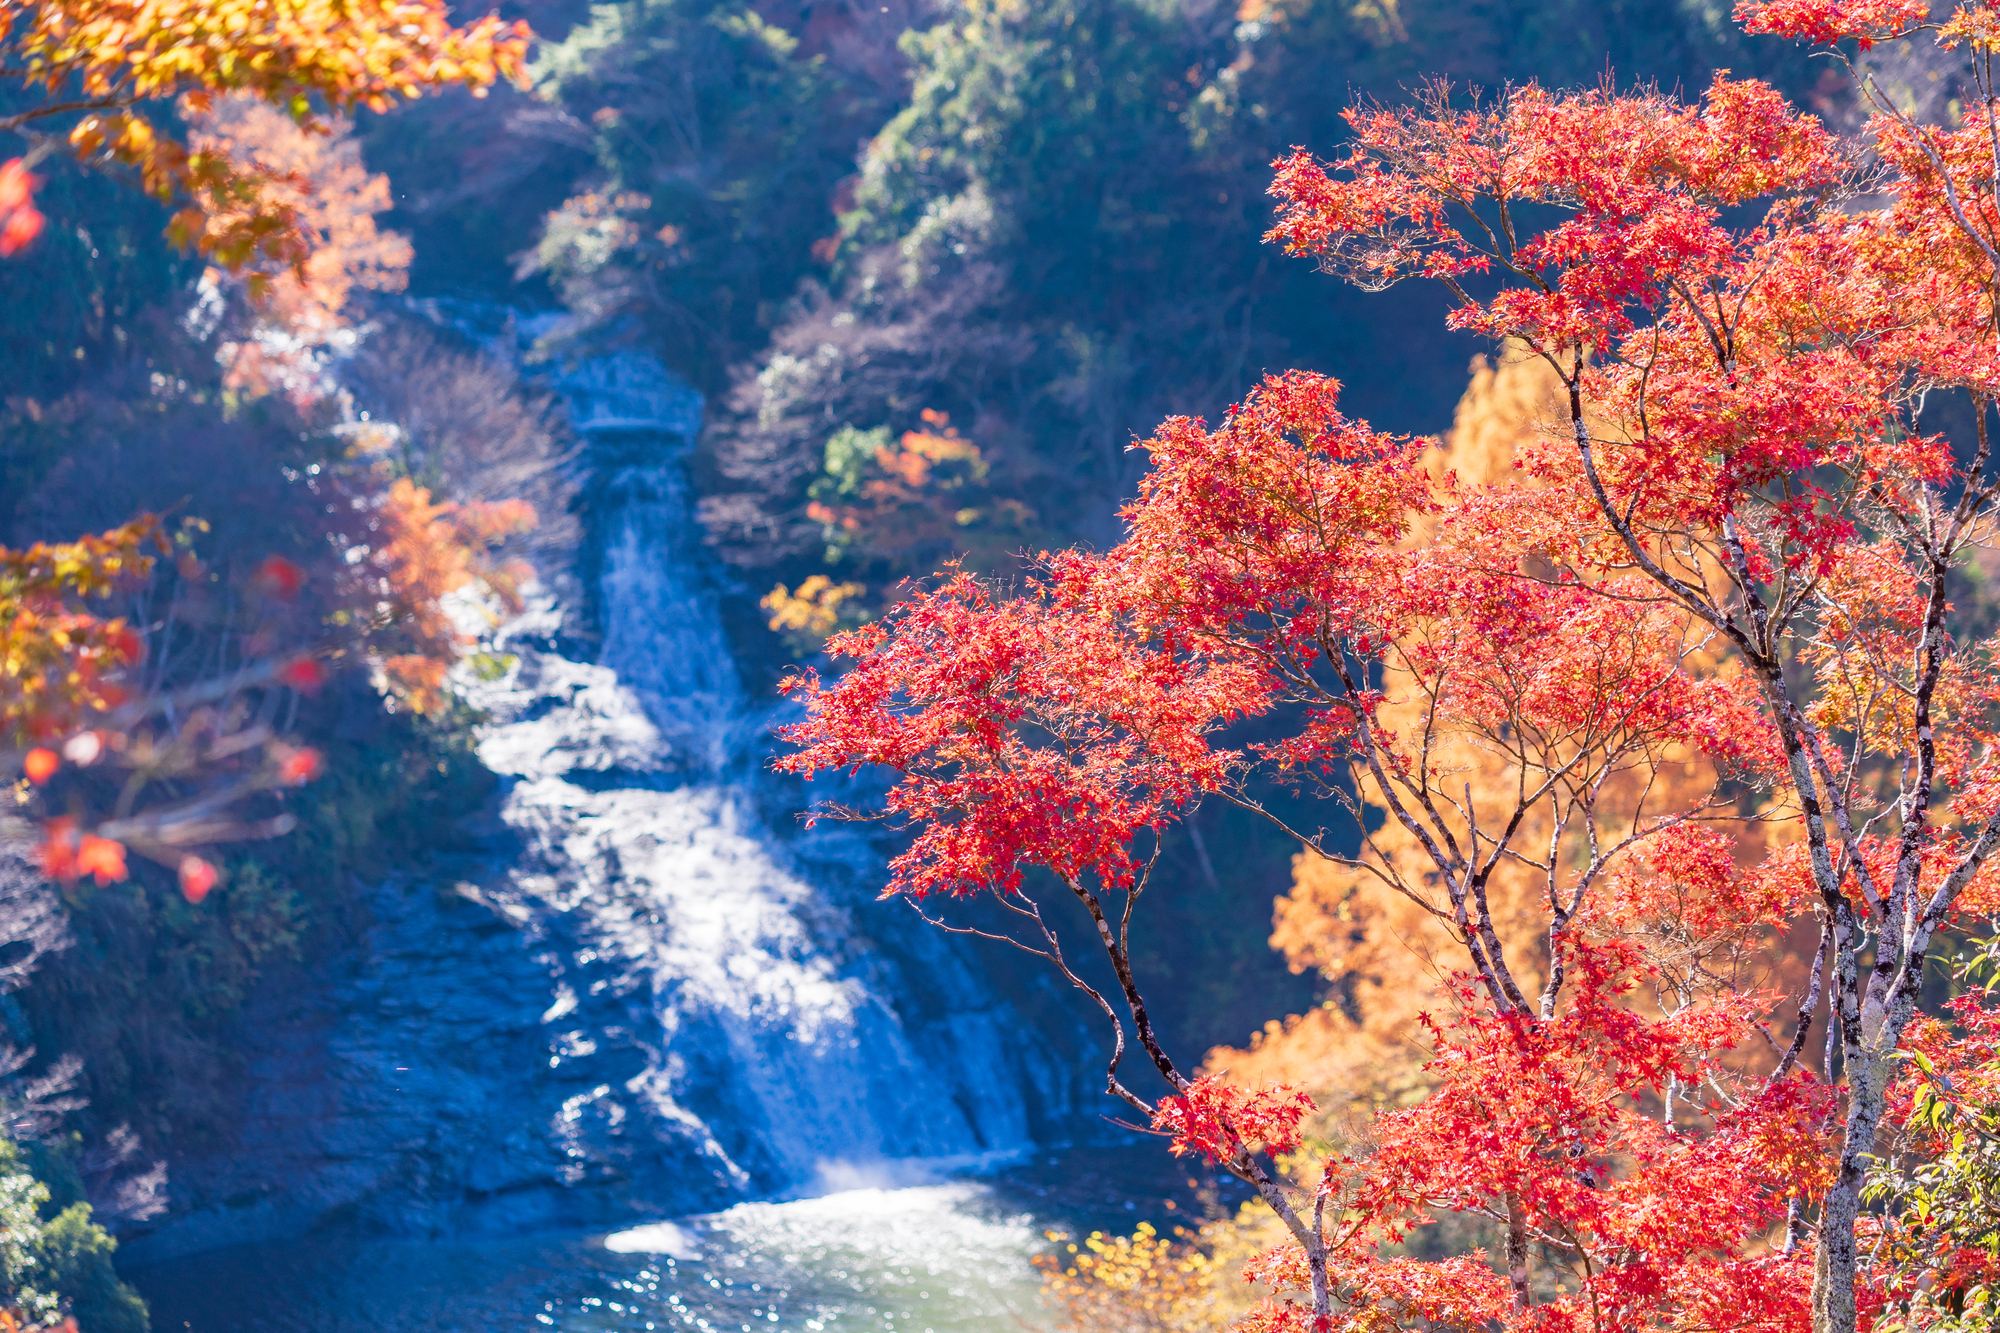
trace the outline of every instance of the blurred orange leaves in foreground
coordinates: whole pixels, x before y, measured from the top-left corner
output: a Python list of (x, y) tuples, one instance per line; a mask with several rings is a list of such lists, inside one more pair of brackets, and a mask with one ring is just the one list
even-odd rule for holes
[[(0, 67), (46, 101), (0, 119), (0, 128), (38, 140), (36, 154), (62, 150), (88, 164), (133, 167), (154, 196), (186, 202), (170, 228), (174, 237), (232, 271), (261, 258), (290, 268), (303, 279), (314, 251), (309, 222), (282, 168), (240, 161), (218, 142), (184, 144), (162, 132), (142, 107), (177, 101), (179, 114), (194, 119), (212, 112), (218, 98), (240, 92), (276, 109), (310, 132), (325, 132), (315, 108), (387, 110), (395, 100), (453, 84), (481, 95), (500, 79), (523, 81), (529, 29), (492, 16), (455, 28), (441, 0), (46, 0), (30, 7), (0, 8)], [(17, 169), (12, 217), (23, 217), (12, 249), (32, 239), (25, 167)]]

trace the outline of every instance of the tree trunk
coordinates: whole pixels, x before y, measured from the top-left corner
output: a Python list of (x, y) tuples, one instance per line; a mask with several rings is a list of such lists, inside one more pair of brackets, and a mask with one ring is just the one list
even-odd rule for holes
[(1323, 1330), (1329, 1327), (1331, 1322), (1331, 1287), (1327, 1264), (1327, 1253), (1323, 1241), (1308, 1249), (1309, 1270), (1315, 1321), (1315, 1330)]
[(1518, 1197), (1511, 1193), (1506, 1196), (1508, 1219), (1506, 1254), (1508, 1276), (1513, 1292), (1514, 1307), (1518, 1311), (1524, 1311), (1531, 1307), (1530, 1291), (1529, 1250), (1525, 1212)]
[(1895, 995), (1887, 1004), (1875, 993), (1864, 1001), (1859, 1034), (1850, 1033), (1845, 1044), (1849, 1105), (1837, 1179), (1829, 1189), (1823, 1205), (1812, 1295), (1813, 1333), (1856, 1333), (1858, 1260), (1856, 1224), (1862, 1206), (1861, 1191), (1885, 1107), (1887, 1084), (1893, 1069), (1892, 1056), (1914, 1008), (1914, 995)]

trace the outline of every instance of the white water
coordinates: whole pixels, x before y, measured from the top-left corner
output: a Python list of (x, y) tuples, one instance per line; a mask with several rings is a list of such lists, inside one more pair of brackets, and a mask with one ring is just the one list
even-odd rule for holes
[(466, 688), (490, 717), (479, 752), (492, 771), (512, 778), (501, 815), (523, 845), (506, 892), (534, 912), (554, 912), (584, 945), (545, 1017), (556, 1022), (554, 1064), (596, 1051), (606, 1021), (590, 994), (628, 990), (655, 1029), (642, 1074), (574, 1096), (562, 1112), (583, 1143), (593, 1126), (621, 1130), (635, 1118), (694, 1142), (714, 1168), (741, 1190), (807, 1189), (844, 1164), (1015, 1152), (1029, 1145), (1028, 1113), (1003, 1051), (1003, 1016), (975, 994), (957, 955), (923, 938), (916, 967), (892, 968), (821, 880), (844, 879), (864, 902), (881, 872), (877, 857), (853, 839), (810, 839), (811, 877), (763, 823), (761, 761), (769, 749), (770, 708), (750, 704), (728, 651), (691, 509), (686, 464), (700, 416), (700, 398), (652, 362), (629, 353), (580, 366), (558, 383), (588, 444), (590, 516), (602, 644), (595, 663), (556, 652), (561, 612), (548, 604), (508, 626), (499, 645), (519, 659), (501, 681)]

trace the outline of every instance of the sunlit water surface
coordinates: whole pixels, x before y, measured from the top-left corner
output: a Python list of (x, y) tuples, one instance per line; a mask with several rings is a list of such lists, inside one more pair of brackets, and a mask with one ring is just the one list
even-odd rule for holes
[(439, 1241), (316, 1238), (222, 1250), (140, 1268), (129, 1273), (153, 1305), (155, 1333), (502, 1333), (960, 1333), (1017, 1333), (1051, 1327), (1031, 1258), (1049, 1248), (1046, 1228), (1125, 1230), (1142, 1218), (1166, 1227), (1202, 1205), (1155, 1144), (1046, 1158), (988, 1179), (847, 1188), (803, 1200), (743, 1203), (716, 1214), (638, 1224), (608, 1235), (567, 1233)]
[(623, 1299), (588, 1297), (576, 1313), (546, 1310), (537, 1319), (563, 1329), (689, 1328), (708, 1333), (752, 1333), (764, 1329), (802, 1329), (812, 1333), (944, 1333), (1020, 1326), (1037, 1310), (1028, 1258), (1038, 1243), (1030, 1218), (1000, 1211), (981, 1185), (955, 1183), (904, 1189), (859, 1189), (800, 1202), (744, 1204), (661, 1235), (661, 1228), (642, 1228), (608, 1237), (606, 1249), (674, 1249), (623, 1282)]
[(555, 1235), (476, 1242), (344, 1241), (225, 1249), (134, 1273), (154, 1304), (154, 1329), (222, 1333), (244, 1330), (561, 1330), (565, 1333), (689, 1330), (698, 1333), (1010, 1333), (1042, 1325), (1030, 1256), (1045, 1243), (1031, 1216), (1008, 1208), (982, 1183), (955, 1182), (914, 1187), (853, 1189), (801, 1201), (743, 1204), (714, 1215), (641, 1226), (607, 1236)]

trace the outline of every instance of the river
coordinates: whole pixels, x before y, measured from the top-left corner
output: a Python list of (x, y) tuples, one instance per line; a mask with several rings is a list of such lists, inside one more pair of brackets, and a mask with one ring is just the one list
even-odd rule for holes
[(130, 1274), (152, 1304), (155, 1330), (191, 1329), (203, 1333), (427, 1333), (551, 1329), (572, 1333), (685, 1330), (701, 1333), (998, 1333), (1042, 1325), (1030, 1255), (1042, 1241), (1034, 1220), (981, 1183), (952, 1182), (899, 1188), (859, 1188), (791, 1202), (746, 1202), (710, 1215), (636, 1227), (607, 1236), (559, 1233), (476, 1241), (345, 1240), (215, 1251)]
[(1054, 1326), (1030, 1259), (1053, 1248), (1046, 1232), (1129, 1231), (1142, 1219), (1164, 1229), (1203, 1211), (1241, 1202), (1179, 1172), (1156, 1141), (1123, 1141), (1045, 1154), (976, 1177), (943, 1175), (925, 1181), (921, 1162), (883, 1169), (884, 1178), (801, 1199), (744, 1202), (709, 1214), (639, 1223), (610, 1232), (553, 1231), (518, 1237), (432, 1240), (336, 1235), (221, 1249), (129, 1272), (153, 1307), (155, 1333), (540, 1333), (1020, 1333)]

